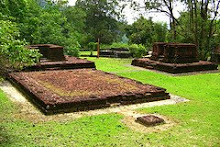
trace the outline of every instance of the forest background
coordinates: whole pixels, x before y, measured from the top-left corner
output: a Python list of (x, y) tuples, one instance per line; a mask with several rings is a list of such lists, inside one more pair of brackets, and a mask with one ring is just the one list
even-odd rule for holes
[[(143, 0), (142, 2), (130, 0), (123, 1), (119, 0), (77, 0), (74, 6), (68, 5), (68, 0), (0, 0), (0, 64), (4, 67), (22, 68), (25, 65), (30, 65), (39, 60), (41, 55), (36, 51), (26, 49), (24, 45), (31, 44), (57, 44), (65, 47), (65, 53), (74, 56), (79, 56), (79, 50), (84, 49), (93, 48), (92, 45), (95, 45), (99, 38), (102, 49), (112, 45), (118, 47), (128, 46), (133, 46), (136, 50), (141, 49), (146, 51), (151, 49), (153, 42), (168, 42), (193, 43), (197, 45), (199, 50), (199, 58), (205, 60), (210, 56), (212, 52), (220, 43), (220, 32), (219, 9), (220, 1), (216, 0)], [(131, 24), (127, 23), (123, 15), (123, 9), (128, 6), (134, 10), (141, 10), (148, 13), (155, 12), (165, 14), (169, 17), (169, 23), (155, 22), (151, 18), (147, 18), (141, 16)], [(174, 8), (179, 4), (185, 5), (186, 9), (179, 11), (180, 16), (176, 18)]]

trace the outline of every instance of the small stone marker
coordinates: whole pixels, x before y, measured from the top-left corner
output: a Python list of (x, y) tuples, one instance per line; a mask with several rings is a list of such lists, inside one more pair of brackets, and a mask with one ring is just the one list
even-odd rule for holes
[(147, 126), (151, 126), (163, 123), (165, 123), (164, 119), (158, 117), (153, 115), (148, 115), (146, 116), (139, 117), (136, 119), (136, 123), (137, 122), (143, 125)]

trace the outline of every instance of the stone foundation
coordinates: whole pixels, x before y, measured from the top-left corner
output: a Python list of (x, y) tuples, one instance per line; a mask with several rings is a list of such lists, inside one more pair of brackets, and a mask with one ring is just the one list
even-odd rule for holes
[(170, 43), (156, 42), (158, 43), (154, 43), (152, 56), (149, 58), (134, 59), (132, 62), (132, 65), (137, 66), (143, 67), (148, 69), (152, 69), (166, 72), (175, 74), (179, 73), (183, 73), (199, 71), (217, 70), (218, 65), (214, 63), (205, 61), (199, 61), (198, 58), (198, 52), (196, 46), (193, 44), (188, 44)]

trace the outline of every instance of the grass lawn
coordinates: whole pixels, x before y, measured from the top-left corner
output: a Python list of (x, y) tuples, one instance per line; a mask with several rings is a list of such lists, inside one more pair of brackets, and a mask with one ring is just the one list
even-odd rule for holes
[[(80, 55), (90, 55), (91, 53), (91, 51), (80, 51)], [(93, 55), (97, 55), (97, 51), (93, 51), (93, 53), (92, 51)]]
[(144, 70), (140, 71), (135, 68), (127, 66), (131, 63), (131, 59), (112, 59), (102, 58), (98, 59), (94, 58), (87, 58), (90, 60), (96, 62), (97, 69), (109, 72), (113, 72), (121, 76), (128, 77), (143, 82), (166, 88), (171, 93), (190, 99), (190, 102), (174, 105), (138, 109), (137, 111), (145, 113), (157, 113), (163, 115), (176, 122), (177, 124), (168, 130), (149, 133), (142, 133), (133, 131), (121, 122), (123, 116), (116, 113), (83, 117), (76, 120), (60, 121), (52, 121), (36, 123), (35, 124), (30, 120), (14, 117), (20, 108), (15, 104), (10, 101), (2, 91), (0, 91), (0, 146), (75, 146), (83, 147), (82, 146), (120, 146), (124, 147), (141, 146), (212, 146), (220, 147), (220, 73), (204, 74), (175, 77), (171, 76)]

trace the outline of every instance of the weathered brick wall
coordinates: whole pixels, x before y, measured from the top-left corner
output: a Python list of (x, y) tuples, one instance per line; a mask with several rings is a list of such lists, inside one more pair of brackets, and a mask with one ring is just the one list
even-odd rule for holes
[(39, 52), (44, 56), (41, 58), (45, 58), (52, 61), (61, 61), (65, 60), (65, 58), (63, 52), (63, 47), (61, 46), (50, 44), (39, 44), (35, 45), (32, 45), (28, 46), (28, 48), (33, 49), (39, 49)]
[(192, 44), (188, 44), (172, 43), (156, 42), (158, 43), (154, 43), (153, 47), (153, 51), (151, 59), (152, 60), (164, 62), (171, 63), (188, 63), (197, 62), (198, 60), (198, 51), (196, 45)]

